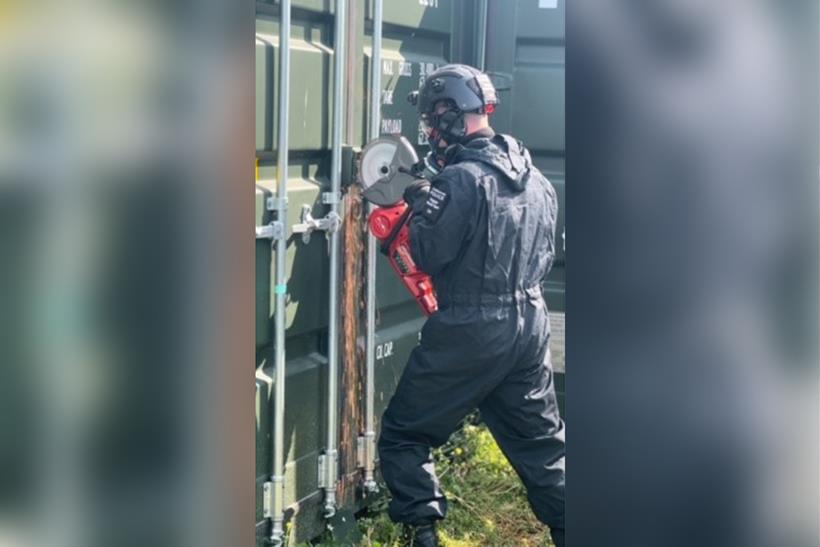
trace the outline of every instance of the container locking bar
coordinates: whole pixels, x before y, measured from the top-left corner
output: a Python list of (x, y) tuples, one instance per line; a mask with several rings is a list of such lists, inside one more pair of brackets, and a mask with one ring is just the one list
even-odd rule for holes
[(345, 108), (344, 96), (345, 86), (344, 77), (347, 64), (346, 39), (347, 0), (337, 0), (334, 30), (334, 60), (332, 146), (330, 176), (330, 211), (326, 219), (326, 235), (329, 244), (328, 309), (327, 351), (327, 406), (325, 438), (325, 454), (327, 479), (324, 486), (324, 517), (330, 519), (337, 514), (337, 451), (339, 444), (338, 426), (339, 396), (338, 379), (340, 367), (338, 326), (339, 322), (339, 304), (341, 252), (339, 205), (339, 195), (341, 190), (342, 154), (342, 138), (344, 126), (344, 118), (341, 113)]
[(325, 231), (327, 236), (339, 230), (341, 223), (341, 217), (334, 211), (328, 213), (325, 217), (318, 219), (314, 218), (312, 214), (312, 206), (308, 204), (304, 204), (302, 208), (301, 223), (292, 226), (293, 233), (298, 233), (302, 234), (302, 241), (307, 245), (310, 241), (312, 232), (316, 230)]
[(281, 226), (272, 230), (279, 238), (275, 240), (275, 306), (273, 330), (275, 378), (274, 389), (273, 427), (270, 437), (271, 458), (270, 482), (267, 488), (272, 491), (266, 497), (270, 508), (269, 517), (271, 522), (269, 540), (272, 545), (278, 547), (285, 543), (284, 483), (285, 467), (284, 445), (286, 380), (286, 356), (285, 337), (286, 323), (287, 243), (284, 224), (287, 216), (289, 133), (290, 63), (290, 41), (287, 37), (291, 36), (291, 0), (280, 0), (279, 85), (279, 135), (277, 153), (277, 188), (276, 197), (267, 200), (267, 208), (276, 211), (276, 220)]
[[(376, 279), (377, 244), (375, 236), (368, 229), (366, 261), (367, 265), (366, 300), (366, 357), (365, 406), (365, 432), (359, 439), (359, 466), (363, 471), (363, 488), (365, 493), (375, 493), (379, 490), (374, 477), (376, 452), (375, 413), (375, 353), (376, 293), (375, 289)], [(373, 17), (373, 33), (371, 71), (369, 141), (379, 137), (383, 88), (381, 83), (382, 67), (383, 0), (374, 0), (372, 4), (374, 8)], [(361, 154), (352, 149), (349, 154), (352, 159), (348, 162), (354, 170), (359, 164)], [(372, 204), (368, 204), (368, 212), (372, 212), (376, 207)]]

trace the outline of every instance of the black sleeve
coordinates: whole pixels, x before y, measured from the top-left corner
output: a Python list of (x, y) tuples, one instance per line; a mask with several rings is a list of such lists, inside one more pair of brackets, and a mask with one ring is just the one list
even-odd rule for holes
[(456, 258), (461, 248), (473, 232), (479, 204), (479, 191), (474, 177), (463, 170), (449, 169), (433, 180), (427, 201), (414, 208), (414, 214), (410, 224), (411, 255), (421, 270), (430, 275), (435, 275)]

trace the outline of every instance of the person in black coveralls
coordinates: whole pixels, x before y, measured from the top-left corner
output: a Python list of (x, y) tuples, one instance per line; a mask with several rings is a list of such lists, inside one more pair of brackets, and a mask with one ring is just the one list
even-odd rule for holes
[(436, 477), (430, 449), (442, 445), (475, 407), (525, 485), (531, 507), (539, 520), (549, 526), (555, 544), (564, 547), (565, 442), (563, 421), (559, 417), (549, 350), (550, 325), (541, 286), (554, 261), (557, 200), (555, 189), (532, 163), (528, 150), (513, 137), (493, 132), (487, 118), (499, 100), (488, 76), (467, 65), (446, 65), (429, 74), (420, 90), (408, 98), (416, 104), (439, 172), (428, 181), (421, 179), (407, 187), (404, 197), (413, 211), (410, 227), (411, 253), (418, 266), (433, 278), (440, 309), (423, 326), (420, 344), (413, 350), (396, 390), (382, 418), (379, 451), (382, 475), (392, 495), (388, 512), (393, 520), (409, 526), (412, 546), (437, 546), (436, 522), (446, 516), (447, 504)]

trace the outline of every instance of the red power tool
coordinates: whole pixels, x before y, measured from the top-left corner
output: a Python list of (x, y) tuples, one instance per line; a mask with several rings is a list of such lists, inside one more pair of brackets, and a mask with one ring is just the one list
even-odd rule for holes
[(405, 202), (389, 207), (378, 207), (371, 214), (368, 221), (371, 232), (381, 243), (381, 251), (388, 256), (391, 265), (427, 316), (437, 312), (437, 301), (432, 282), (430, 276), (418, 269), (411, 255), (410, 248), (409, 220), (413, 213)]
[(370, 142), (361, 153), (359, 168), (359, 180), (364, 190), (362, 195), (376, 206), (369, 217), (368, 223), (371, 232), (381, 244), (381, 250), (388, 258), (391, 265), (427, 316), (437, 311), (437, 302), (431, 277), (420, 270), (411, 256), (409, 222), (413, 212), (403, 200), (404, 189), (423, 174), (417, 167), (418, 157), (407, 139), (399, 136), (384, 136)]

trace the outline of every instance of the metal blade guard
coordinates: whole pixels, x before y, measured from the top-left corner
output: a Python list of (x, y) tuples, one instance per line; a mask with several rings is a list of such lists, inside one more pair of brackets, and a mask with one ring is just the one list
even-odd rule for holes
[(417, 178), (412, 174), (418, 161), (418, 156), (409, 141), (405, 137), (389, 135), (377, 138), (366, 145), (361, 154), (359, 168), (359, 182), (363, 189), (363, 197), (375, 205), (384, 207), (394, 205), (401, 202), (405, 188)]

